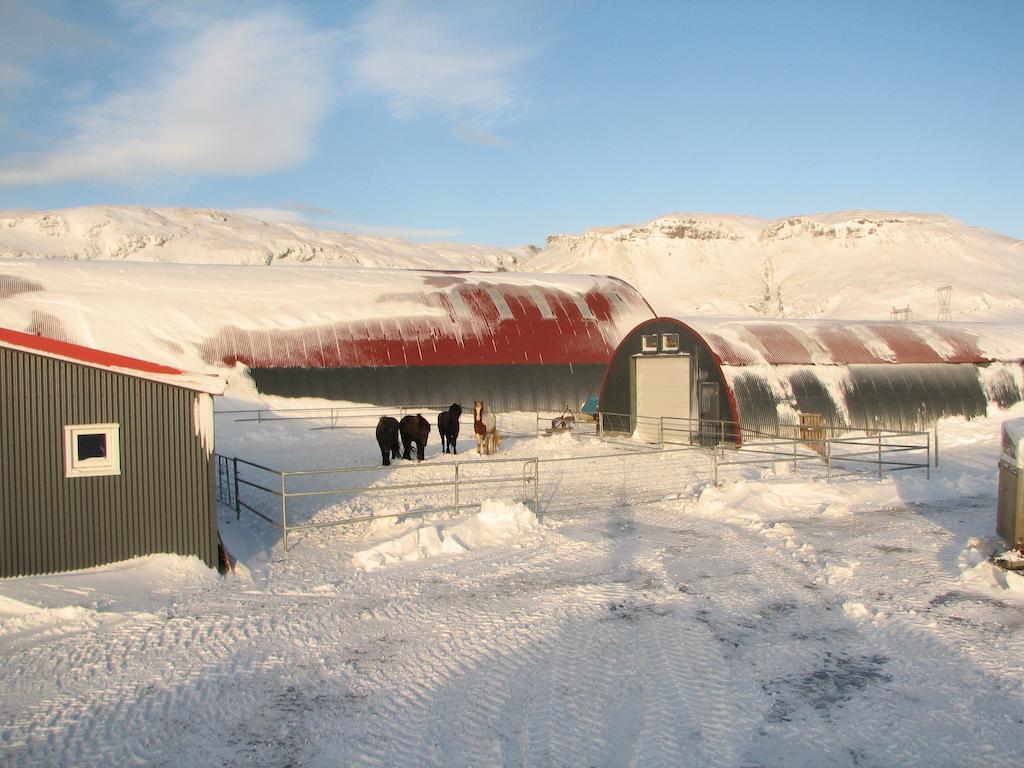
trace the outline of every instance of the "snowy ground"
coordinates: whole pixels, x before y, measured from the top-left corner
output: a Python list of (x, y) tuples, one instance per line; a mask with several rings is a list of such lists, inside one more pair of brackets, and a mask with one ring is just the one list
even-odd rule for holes
[[(717, 489), (707, 485), (706, 462), (695, 453), (690, 474), (662, 473), (680, 478), (677, 499), (627, 505), (625, 459), (552, 465), (541, 489), (564, 482), (593, 509), (533, 515), (512, 491), (461, 517), (298, 533), (285, 556), (277, 530), (262, 521), (223, 510), (222, 525), (240, 565), (237, 575), (221, 579), (190, 558), (157, 556), (78, 573), (0, 581), (0, 762), (6, 765), (309, 766), (361, 765), (736, 766), (1018, 765), (1024, 736), (1024, 577), (992, 568), (999, 421), (1018, 410), (988, 419), (940, 424), (941, 466), (928, 482), (921, 472), (825, 484), (777, 467), (747, 470)], [(219, 419), (218, 451), (285, 468), (366, 464), (379, 455), (367, 430), (313, 430), (305, 422), (236, 423)], [(507, 439), (503, 456), (565, 458), (596, 452), (597, 446), (561, 436)], [(364, 498), (362, 508), (395, 512), (396, 499), (385, 494)], [(454, 457), (440, 457), (435, 435), (425, 463), (441, 473)], [(483, 467), (488, 460), (471, 452), (465, 424), (459, 459)], [(311, 516), (338, 516), (347, 501)]]

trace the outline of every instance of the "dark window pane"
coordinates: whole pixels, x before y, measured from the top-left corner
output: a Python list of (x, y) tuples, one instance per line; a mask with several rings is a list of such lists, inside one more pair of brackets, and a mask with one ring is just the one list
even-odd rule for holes
[(77, 460), (80, 461), (93, 458), (105, 458), (107, 455), (107, 435), (104, 433), (94, 433), (90, 434), (81, 434), (77, 435)]

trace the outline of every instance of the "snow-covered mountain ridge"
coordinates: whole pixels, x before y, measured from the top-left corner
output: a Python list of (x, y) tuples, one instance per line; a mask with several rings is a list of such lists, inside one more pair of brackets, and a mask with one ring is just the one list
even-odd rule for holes
[(1018, 267), (1024, 242), (971, 226), (943, 215), (868, 211), (850, 211), (766, 220), (748, 217), (677, 213), (644, 224), (593, 229), (578, 235), (552, 235), (543, 251), (520, 266), (533, 271), (597, 272), (618, 275), (638, 288), (660, 314), (733, 316), (740, 315), (889, 319), (892, 309), (909, 307), (914, 319), (938, 318), (937, 288), (953, 286), (952, 320), (1013, 319), (1024, 315), (1024, 280)]
[(40, 212), (0, 212), (0, 258), (45, 258), (87, 260), (113, 260), (251, 265), (296, 264), (418, 268), (511, 269), (531, 249), (500, 249), (458, 244), (420, 244), (398, 239), (319, 231), (291, 223), (265, 221), (235, 212), (206, 209), (152, 209), (137, 207), (103, 206)]
[(1016, 321), (1024, 316), (1024, 277), (1018, 269), (1024, 242), (968, 225), (944, 215), (877, 211), (848, 211), (770, 219), (712, 214), (673, 214), (641, 224), (592, 229), (579, 234), (552, 234), (541, 252), (531, 246), (508, 249), (452, 243), (421, 244), (398, 239), (320, 231), (290, 223), (265, 221), (238, 213), (205, 209), (155, 209), (108, 206), (40, 212), (0, 212), (0, 258), (146, 261), (271, 266), (296, 264), (608, 274), (630, 281), (662, 315), (767, 316), (866, 319), (889, 319), (892, 308), (909, 308), (914, 320), (937, 319), (940, 310), (937, 288), (953, 286), (950, 319)]

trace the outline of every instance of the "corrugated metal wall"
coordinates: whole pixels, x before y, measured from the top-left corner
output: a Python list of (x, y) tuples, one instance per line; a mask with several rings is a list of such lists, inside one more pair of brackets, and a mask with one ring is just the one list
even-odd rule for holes
[(522, 365), (412, 366), (369, 368), (278, 368), (252, 369), (251, 374), (260, 393), (291, 397), (318, 397), (388, 406), (427, 404), (442, 406), (455, 402), (465, 404), (481, 398), (493, 412), (520, 410), (560, 410), (566, 406), (577, 407), (588, 397), (599, 393), (605, 365)]
[[(216, 511), (210, 450), (196, 433), (194, 411), (196, 399), (210, 396), (178, 387), (20, 351), (0, 347), (0, 503), (2, 507), (0, 577), (73, 570), (147, 554), (166, 552), (198, 556), (211, 566), (217, 565)], [(111, 422), (120, 424), (121, 475), (66, 478), (64, 464), (64, 425)]]

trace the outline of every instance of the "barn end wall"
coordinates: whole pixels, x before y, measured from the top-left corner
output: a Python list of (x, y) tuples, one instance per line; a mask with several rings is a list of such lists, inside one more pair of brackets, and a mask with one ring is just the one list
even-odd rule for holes
[(561, 365), (531, 365), (403, 366), (372, 368), (253, 368), (250, 373), (259, 391), (264, 394), (291, 397), (311, 397), (369, 403), (384, 406), (423, 404), (442, 406), (452, 403), (470, 403), (478, 399), (484, 400), (492, 411), (561, 410), (567, 406), (575, 409), (590, 396), (599, 392), (605, 366), (593, 364)]
[[(721, 367), (701, 338), (687, 327), (673, 319), (658, 318), (641, 324), (626, 334), (613, 355), (605, 371), (600, 389), (600, 407), (603, 412), (613, 414), (630, 414), (632, 406), (630, 359), (641, 352), (641, 337), (648, 334), (680, 333), (680, 353), (689, 354), (693, 363), (691, 376), (694, 383), (712, 382), (718, 384), (722, 390), (719, 400), (719, 414), (709, 414), (707, 418), (725, 421), (736, 421), (737, 417), (731, 391), (726, 387)], [(698, 413), (697, 405), (694, 401), (691, 413)], [(686, 396), (693, 397), (693, 392)]]
[[(0, 463), (0, 503), (2, 510), (0, 577), (75, 570), (153, 553), (196, 555), (213, 568), (217, 565), (218, 545), (213, 467), (210, 441), (195, 416), (208, 406), (210, 395), (111, 371), (0, 347), (0, 440), (3, 459)], [(120, 426), (121, 475), (66, 478), (64, 464), (64, 425), (116, 423)]]

